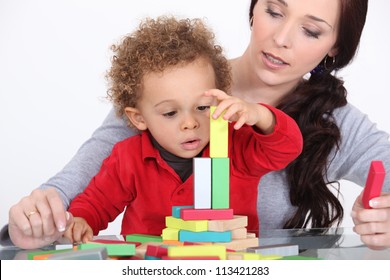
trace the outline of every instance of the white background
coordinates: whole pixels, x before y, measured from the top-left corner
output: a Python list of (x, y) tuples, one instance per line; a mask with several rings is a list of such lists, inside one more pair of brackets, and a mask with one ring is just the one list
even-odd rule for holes
[[(204, 18), (215, 32), (219, 43), (223, 46), (228, 57), (232, 58), (240, 55), (247, 45), (249, 36), (248, 15), (249, 0), (198, 0), (194, 1), (180, 0), (144, 0), (140, 1), (126, 0), (0, 0), (0, 227), (8, 222), (8, 208), (60, 170), (76, 152), (79, 147), (101, 123), (112, 106), (104, 99), (106, 92), (106, 82), (104, 75), (110, 64), (110, 45), (117, 42), (124, 35), (133, 31), (140, 19), (146, 16), (154, 17), (163, 14)], [(390, 20), (388, 13), (390, 9), (390, 1), (385, 0), (370, 1), (369, 13), (358, 56), (352, 65), (342, 72), (349, 95), (349, 101), (369, 115), (379, 128), (390, 132), (389, 89), (387, 82), (390, 78), (389, 34)], [(344, 225), (351, 225), (349, 214), (350, 206), (359, 190), (350, 183), (343, 182), (347, 218)], [(106, 233), (119, 234), (118, 220), (109, 227)]]

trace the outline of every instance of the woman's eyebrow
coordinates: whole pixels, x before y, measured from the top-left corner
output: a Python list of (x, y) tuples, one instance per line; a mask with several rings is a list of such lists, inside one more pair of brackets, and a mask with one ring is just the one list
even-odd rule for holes
[[(329, 23), (322, 19), (312, 15), (307, 15), (305, 16), (313, 20), (324, 23), (329, 26), (329, 27), (333, 29), (333, 28)], [(282, 1), (284, 0), (280, 0)]]
[[(333, 28), (329, 23), (322, 19), (312, 15), (307, 15), (305, 16), (311, 19), (316, 21), (325, 23), (326, 24), (331, 28), (333, 29)], [(279, 3), (286, 7), (288, 7), (288, 3), (284, 0), (277, 0)]]

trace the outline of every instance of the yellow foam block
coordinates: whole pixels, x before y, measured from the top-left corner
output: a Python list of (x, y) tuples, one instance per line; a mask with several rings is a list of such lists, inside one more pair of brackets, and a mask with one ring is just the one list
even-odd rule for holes
[(216, 256), (220, 258), (222, 260), (226, 260), (226, 249), (224, 246), (218, 245), (190, 245), (192, 246), (187, 246), (169, 247), (168, 250), (168, 256), (171, 257), (183, 257), (188, 256), (186, 257), (203, 256)]
[(171, 228), (164, 228), (162, 232), (162, 239), (165, 240), (179, 240), (179, 229)]
[(172, 216), (167, 216), (166, 219), (166, 227), (169, 228), (179, 229), (197, 232), (207, 231), (208, 229), (208, 221), (206, 220), (190, 220), (186, 221)]
[(228, 157), (228, 121), (224, 120), (221, 115), (216, 121), (211, 116), (217, 107), (214, 106), (210, 106), (210, 145), (209, 143), (210, 151), (210, 158), (224, 158)]
[(229, 231), (234, 229), (246, 227), (248, 223), (248, 216), (234, 215), (233, 219), (223, 220), (209, 220), (208, 223), (208, 231), (219, 231), (217, 232), (225, 231)]

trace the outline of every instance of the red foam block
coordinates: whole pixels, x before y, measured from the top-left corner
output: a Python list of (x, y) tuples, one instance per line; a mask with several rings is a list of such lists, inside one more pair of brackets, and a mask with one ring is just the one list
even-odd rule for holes
[(364, 189), (362, 198), (363, 206), (368, 209), (371, 208), (369, 204), (369, 201), (373, 198), (380, 196), (384, 180), (386, 174), (382, 161), (372, 161), (370, 167), (365, 187)]

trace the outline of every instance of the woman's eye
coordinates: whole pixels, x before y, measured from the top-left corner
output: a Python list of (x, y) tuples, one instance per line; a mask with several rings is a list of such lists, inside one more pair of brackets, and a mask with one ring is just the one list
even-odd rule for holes
[(166, 117), (172, 117), (178, 112), (174, 111), (172, 111), (170, 112), (164, 113), (163, 116)]
[(209, 106), (199, 106), (196, 108), (200, 111), (204, 111), (209, 109), (211, 107)]
[(318, 39), (321, 34), (320, 32), (312, 31), (306, 28), (304, 28), (304, 31), (306, 36)]
[(274, 11), (270, 8), (268, 8), (265, 10), (266, 12), (267, 13), (272, 17), (275, 18), (281, 17), (282, 15)]

